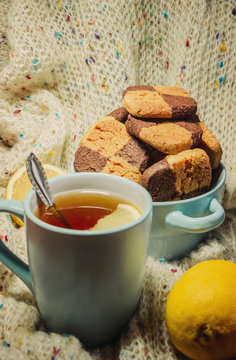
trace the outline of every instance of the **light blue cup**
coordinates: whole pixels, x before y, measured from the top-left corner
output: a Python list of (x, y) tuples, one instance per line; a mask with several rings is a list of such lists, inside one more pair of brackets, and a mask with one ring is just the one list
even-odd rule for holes
[(182, 257), (186, 255), (197, 246), (210, 230), (217, 228), (224, 221), (225, 215), (224, 209), (221, 205), (224, 193), (224, 188), (226, 177), (226, 171), (222, 162), (217, 169), (213, 170), (212, 181), (210, 191), (202, 195), (189, 199), (179, 201), (165, 202), (153, 202), (153, 213), (151, 235), (149, 245), (148, 254), (157, 259), (172, 260)]
[(113, 175), (98, 173), (76, 173), (67, 175), (59, 176), (49, 180), (50, 186), (53, 194), (71, 190), (84, 189), (111, 192), (130, 200), (141, 209), (142, 215), (133, 222), (110, 230), (90, 231), (81, 231), (56, 227), (43, 222), (34, 215), (37, 205), (36, 193), (32, 189), (26, 196), (24, 203), (12, 200), (0, 200), (0, 211), (13, 213), (25, 221), (29, 266), (16, 257), (0, 240), (0, 260), (20, 278), (24, 281), (35, 296), (41, 314), (49, 330), (61, 333), (74, 334), (86, 345), (90, 347), (99, 346), (109, 342), (119, 334), (135, 311), (137, 307), (141, 293), (145, 271), (147, 252), (151, 225), (152, 209), (152, 201), (148, 192), (139, 185), (129, 180)]

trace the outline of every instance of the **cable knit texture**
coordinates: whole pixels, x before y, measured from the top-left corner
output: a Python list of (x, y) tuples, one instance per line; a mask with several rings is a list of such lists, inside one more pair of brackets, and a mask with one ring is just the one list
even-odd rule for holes
[[(236, 204), (235, 74), (236, 66), (236, 39), (235, 34), (236, 8), (234, 0), (191, 0), (187, 1), (137, 0), (90, 0), (84, 1), (68, 0), (0, 0), (0, 138), (0, 197), (5, 198), (5, 191), (9, 178), (25, 161), (31, 150), (44, 162), (60, 166), (69, 173), (75, 151), (84, 132), (100, 118), (121, 106), (122, 91), (128, 86), (138, 84), (179, 86), (185, 88), (197, 102), (199, 119), (207, 125), (221, 143), (223, 150), (223, 159), (227, 172), (226, 190), (223, 204), (226, 210), (226, 220), (217, 230), (210, 232), (206, 240), (186, 257), (178, 261), (168, 262), (148, 258), (143, 291), (138, 310), (117, 342), (104, 348), (91, 351), (86, 350), (77, 338), (47, 332), (36, 306), (35, 299), (23, 283), (1, 263), (0, 268), (0, 323), (1, 327), (0, 360), (47, 360), (113, 360), (117, 359), (156, 360), (186, 359), (170, 344), (165, 325), (165, 303), (169, 290), (185, 270), (198, 262), (208, 259), (226, 259), (235, 262)], [(17, 255), (27, 263), (27, 253), (24, 227), (18, 228), (12, 223), (8, 214), (0, 213), (0, 239)]]

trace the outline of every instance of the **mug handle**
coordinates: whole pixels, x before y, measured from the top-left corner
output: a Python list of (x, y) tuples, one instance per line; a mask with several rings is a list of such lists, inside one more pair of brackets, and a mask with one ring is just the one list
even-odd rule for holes
[[(19, 258), (5, 245), (0, 238), (0, 261), (14, 273), (25, 283), (32, 293), (33, 292), (30, 273), (29, 266)], [(17, 216), (23, 221), (24, 219), (24, 211), (23, 202), (18, 201), (14, 200), (0, 200), (0, 212), (8, 212)]]
[(223, 223), (225, 216), (225, 212), (223, 208), (216, 198), (213, 198), (209, 204), (209, 211), (211, 214), (201, 217), (190, 217), (185, 215), (180, 211), (178, 210), (170, 212), (165, 218), (165, 226), (169, 229), (180, 231), (184, 231), (190, 233), (200, 233), (207, 232), (217, 227)]

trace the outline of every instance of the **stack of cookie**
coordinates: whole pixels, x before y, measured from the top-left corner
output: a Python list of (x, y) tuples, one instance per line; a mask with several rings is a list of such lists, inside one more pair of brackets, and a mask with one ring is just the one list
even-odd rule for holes
[(184, 199), (196, 196), (208, 191), (211, 182), (212, 170), (218, 167), (222, 156), (222, 150), (220, 144), (212, 133), (208, 129), (205, 124), (201, 122), (196, 114), (197, 104), (184, 89), (165, 86), (132, 86), (123, 91), (123, 106), (97, 121), (94, 126), (87, 130), (80, 143), (75, 155), (74, 164), (75, 172), (102, 172), (125, 177), (139, 183), (147, 189), (152, 197), (153, 201), (167, 201)]

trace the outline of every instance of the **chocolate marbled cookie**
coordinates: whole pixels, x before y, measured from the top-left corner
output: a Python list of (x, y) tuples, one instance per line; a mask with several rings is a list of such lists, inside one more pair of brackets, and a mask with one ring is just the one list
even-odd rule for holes
[(199, 123), (198, 123), (202, 130), (203, 130), (203, 134), (200, 142), (198, 146), (198, 147), (202, 149), (208, 154), (210, 161), (212, 169), (216, 169), (219, 165), (222, 157), (222, 149), (220, 143), (216, 138), (210, 131), (204, 123), (200, 121)]
[(153, 201), (164, 201), (179, 200), (194, 197), (204, 193), (209, 190), (212, 175), (209, 158), (204, 150), (196, 148), (197, 149), (187, 150), (174, 155), (168, 155), (162, 160), (154, 164), (144, 171), (141, 181), (141, 185), (145, 187), (148, 190), (152, 197)]
[(113, 111), (109, 114), (106, 116), (111, 116), (115, 119), (123, 123), (125, 123), (125, 122), (127, 119), (129, 113), (128, 112), (125, 108), (126, 107), (121, 107)]
[(137, 86), (131, 86), (124, 90), (122, 96), (123, 100), (123, 104), (127, 111), (131, 114), (136, 117), (151, 118), (174, 118), (187, 117), (192, 115), (196, 113), (197, 107), (196, 101), (190, 97), (188, 93), (184, 89), (175, 87), (161, 86), (154, 86), (141, 85)]
[(130, 134), (134, 135), (141, 140), (156, 149), (160, 152), (166, 154), (174, 154), (197, 146), (201, 139), (203, 131), (196, 121), (197, 121), (197, 117), (194, 116), (185, 121), (186, 120), (178, 120), (166, 121), (158, 119), (140, 119), (136, 118), (129, 114), (127, 120), (125, 123), (127, 129)]
[(80, 145), (75, 154), (74, 165), (75, 171), (80, 172), (101, 172), (113, 174), (127, 178), (139, 183), (141, 179), (141, 174), (150, 164), (150, 152), (144, 144), (128, 133), (125, 126), (122, 122), (118, 121), (112, 116), (107, 116), (96, 122), (96, 124), (87, 131), (81, 140)]

